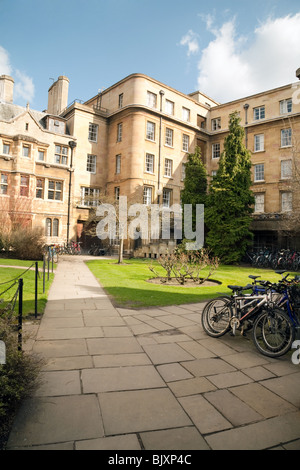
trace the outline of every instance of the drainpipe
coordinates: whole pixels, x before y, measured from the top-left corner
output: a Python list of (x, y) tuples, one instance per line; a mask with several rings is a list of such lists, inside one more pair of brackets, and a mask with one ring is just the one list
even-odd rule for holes
[(160, 179), (161, 159), (161, 149), (162, 129), (162, 114), (161, 116), (162, 110), (162, 103), (163, 95), (165, 94), (163, 90), (160, 90), (159, 95), (160, 93), (160, 118), (159, 137), (159, 147), (158, 166), (158, 188), (157, 192), (158, 200), (158, 204), (160, 204), (160, 197), (162, 193), (162, 192), (160, 188)]
[(73, 151), (77, 144), (75, 141), (69, 141), (69, 145), (71, 149), (70, 165), (69, 170), (69, 185), (68, 204), (67, 223), (67, 246), (69, 243), (69, 237), (70, 219), (70, 215), (71, 195), (72, 181), (73, 165)]
[(248, 147), (248, 131), (246, 125), (247, 127), (248, 121), (248, 114), (249, 104), (245, 104), (244, 106), (245, 112), (245, 144), (247, 149)]

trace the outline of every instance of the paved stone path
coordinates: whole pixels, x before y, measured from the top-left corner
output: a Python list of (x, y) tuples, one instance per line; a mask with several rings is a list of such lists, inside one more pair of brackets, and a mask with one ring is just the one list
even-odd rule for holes
[(227, 335), (219, 339), (210, 338), (203, 331), (200, 324), (200, 314), (203, 303), (136, 310), (114, 307), (84, 262), (84, 257), (65, 256), (60, 259), (50, 291), (45, 313), (32, 340), (25, 345), (46, 359), (42, 375), (42, 383), (33, 396), (24, 402), (15, 420), (8, 444), (8, 449), (125, 450), (145, 450), (288, 449), (300, 449), (300, 366), (292, 363), (290, 354), (275, 360), (260, 355), (249, 338)]

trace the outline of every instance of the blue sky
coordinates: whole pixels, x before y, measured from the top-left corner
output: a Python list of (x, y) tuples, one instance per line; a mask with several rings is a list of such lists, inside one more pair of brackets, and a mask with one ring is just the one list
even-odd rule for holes
[(65, 75), (70, 79), (69, 102), (78, 99), (86, 100), (95, 95), (99, 89), (107, 88), (131, 73), (144, 73), (184, 93), (189, 93), (198, 89), (215, 99), (222, 102), (297, 81), (295, 71), (300, 65), (300, 0), (254, 0), (250, 2), (243, 0), (68, 0), (0, 0), (0, 74), (11, 74), (15, 80), (14, 102), (23, 105), (29, 100), (31, 108), (42, 110), (47, 107), (47, 93), (51, 83), (61, 75)]

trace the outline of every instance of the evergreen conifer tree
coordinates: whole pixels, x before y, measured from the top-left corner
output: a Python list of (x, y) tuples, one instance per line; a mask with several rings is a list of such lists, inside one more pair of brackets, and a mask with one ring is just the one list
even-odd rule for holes
[(195, 152), (189, 154), (185, 168), (184, 188), (181, 194), (181, 199), (183, 206), (184, 211), (184, 204), (191, 204), (193, 208), (193, 220), (192, 225), (194, 231), (196, 227), (195, 213), (195, 209), (197, 204), (201, 204), (205, 205), (207, 196), (207, 176), (206, 169), (202, 160), (201, 151), (200, 147), (196, 147)]
[(251, 189), (251, 154), (246, 148), (244, 144), (244, 129), (241, 127), (239, 115), (236, 111), (230, 116), (229, 127), (229, 133), (224, 142), (224, 150), (220, 158), (219, 167), (217, 174), (212, 181), (210, 187), (207, 206), (205, 210), (205, 217), (209, 232), (206, 239), (206, 243), (216, 256), (220, 258), (223, 263), (238, 263), (246, 251), (253, 238), (253, 234), (250, 230), (251, 218), (251, 214), (253, 210), (254, 198)]

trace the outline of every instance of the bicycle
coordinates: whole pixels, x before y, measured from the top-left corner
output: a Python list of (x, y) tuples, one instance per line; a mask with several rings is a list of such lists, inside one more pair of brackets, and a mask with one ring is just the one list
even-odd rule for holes
[[(278, 357), (284, 354), (290, 349), (294, 339), (294, 327), (289, 317), (284, 310), (280, 309), (273, 298), (274, 292), (274, 285), (266, 281), (258, 281), (263, 287), (262, 292), (257, 292), (257, 288), (252, 285), (242, 286), (228, 286), (232, 291), (232, 295), (219, 297), (207, 303), (202, 313), (201, 322), (204, 330), (209, 336), (216, 337), (220, 337), (230, 331), (234, 336), (239, 328), (243, 336), (247, 330), (252, 329), (252, 335), (254, 343), (259, 352), (270, 357)], [(253, 291), (248, 294), (243, 294), (243, 291)]]

